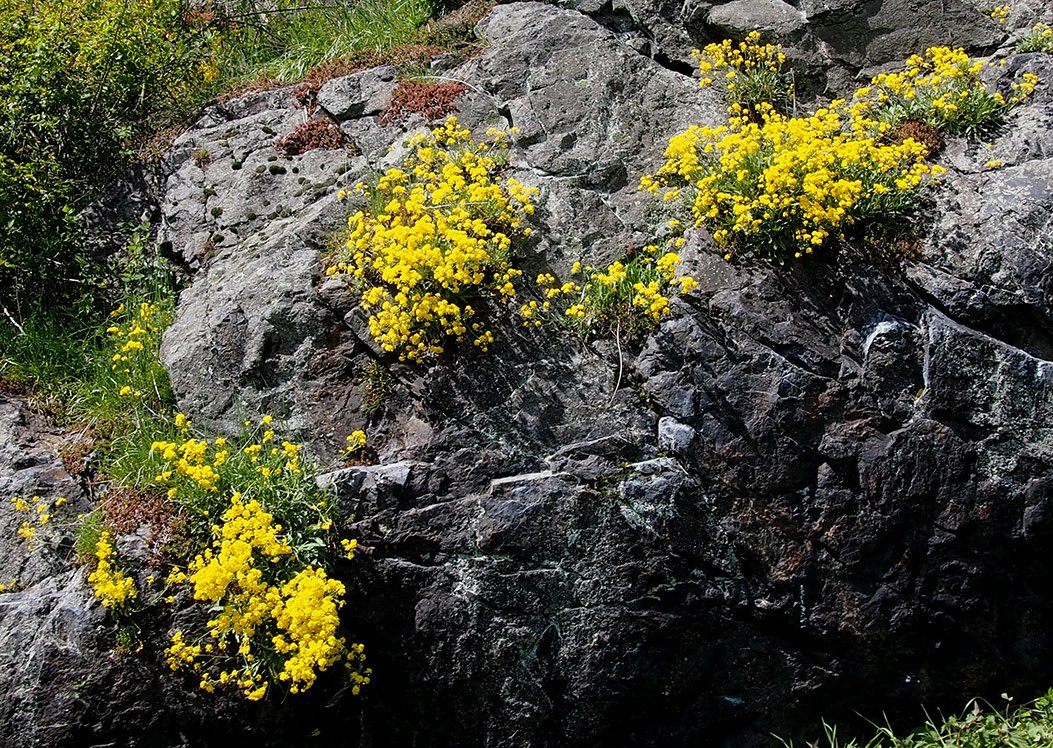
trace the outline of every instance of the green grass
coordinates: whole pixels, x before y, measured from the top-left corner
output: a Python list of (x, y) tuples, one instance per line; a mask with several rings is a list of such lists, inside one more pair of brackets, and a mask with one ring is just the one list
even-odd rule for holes
[(234, 20), (243, 22), (224, 36), (219, 88), (266, 76), (285, 82), (300, 80), (311, 67), (329, 59), (345, 57), (364, 50), (384, 51), (396, 46), (420, 41), (422, 26), (433, 17), (435, 8), (429, 0), (365, 0), (361, 2), (303, 3), (282, 2), (276, 12), (256, 11), (248, 7), (234, 13)]
[(100, 509), (96, 509), (81, 517), (76, 527), (74, 547), (77, 558), (82, 561), (86, 561), (93, 556), (104, 528), (104, 520), (103, 513)]
[[(1007, 704), (1001, 711), (981, 700), (972, 700), (961, 714), (936, 718), (930, 717), (923, 726), (911, 732), (897, 735), (890, 727), (877, 727), (875, 735), (867, 739), (852, 738), (847, 740), (838, 735), (837, 727), (823, 722), (823, 735), (819, 740), (805, 744), (810, 748), (950, 748), (1047, 748), (1053, 745), (1053, 689), (1033, 702), (1016, 706), (1007, 697)], [(784, 747), (791, 748), (794, 743), (779, 739)]]

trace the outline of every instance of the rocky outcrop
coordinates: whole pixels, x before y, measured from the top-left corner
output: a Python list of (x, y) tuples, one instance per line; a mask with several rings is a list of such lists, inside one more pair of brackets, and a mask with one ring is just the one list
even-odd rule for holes
[[(287, 89), (214, 107), (200, 124), (177, 141), (170, 159), (174, 168), (163, 202), (165, 240), (192, 262), (192, 252), (213, 229), (225, 237), (209, 258), (199, 257), (209, 281), (195, 284), (181, 298), (181, 311), (165, 341), (163, 356), (184, 406), (226, 429), (236, 429), (247, 413), (272, 412), (334, 452), (346, 432), (364, 425), (362, 370), (370, 355), (368, 345), (346, 336), (345, 318), (368, 341), (367, 333), (351, 312), (352, 301), (339, 283), (316, 293), (327, 239), (347, 215), (337, 199), (338, 190), (393, 162), (407, 131), (422, 124), (419, 118), (398, 127), (380, 127), (378, 104), (395, 84), (393, 76), (380, 68), (327, 84), (319, 93), (319, 103), (334, 115), (364, 155), (322, 149), (279, 160), (272, 139), (293, 126), (303, 114)], [(549, 267), (566, 271), (574, 260), (609, 261), (646, 237), (645, 207), (636, 190), (637, 179), (657, 162), (669, 136), (697, 121), (715, 121), (723, 110), (718, 98), (685, 77), (664, 69), (582, 15), (550, 7), (515, 5), (499, 8), (484, 27), (492, 45), (485, 54), (446, 76), (466, 79), (475, 87), (462, 99), (459, 117), (468, 126), (500, 125), (521, 130), (512, 175), (545, 192), (537, 242), (523, 264), (529, 275)], [(263, 217), (280, 203), (282, 214)], [(212, 153), (206, 164), (192, 154)], [(243, 165), (232, 173), (231, 158)]]
[[(335, 193), (398, 158), (401, 138), (421, 121), (383, 127), (378, 119), (396, 81), (386, 68), (331, 82), (317, 95), (322, 115), (337, 121), (354, 146), (281, 157), (272, 145), (306, 116), (286, 89), (214, 105), (169, 153), (170, 175), (160, 198), (163, 240), (196, 272), (162, 348), (181, 406), (197, 421), (230, 432), (246, 417), (271, 413), (335, 466), (322, 480), (334, 489), (363, 551), (341, 571), (349, 587), (349, 625), (368, 648), (375, 681), (358, 701), (344, 692), (249, 715), (263, 742), (437, 746), (770, 745), (770, 731), (792, 736), (825, 718), (894, 715), (910, 723), (919, 705), (958, 707), (965, 698), (1008, 691), (1023, 697), (1047, 688), (1053, 648), (1050, 570), (1043, 559), (1051, 537), (1053, 343), (1051, 97), (1047, 86), (985, 145), (952, 139), (941, 159), (951, 170), (918, 213), (919, 231), (905, 257), (876, 259), (848, 249), (787, 267), (721, 260), (702, 231), (691, 234), (684, 263), (700, 284), (636, 350), (523, 328), (493, 309), (499, 340), (489, 354), (459, 351), (422, 370), (379, 357), (347, 288), (322, 276), (326, 243), (347, 215)], [(668, 137), (694, 123), (715, 124), (724, 116), (721, 101), (677, 70), (683, 46), (757, 25), (783, 34), (816, 66), (843, 59), (843, 74), (887, 62), (932, 41), (996, 45), (1004, 33), (971, 7), (949, 0), (941, 17), (904, 1), (654, 5), (624, 4), (572, 9), (529, 3), (502, 5), (480, 26), (490, 45), (482, 55), (443, 75), (471, 84), (457, 115), (476, 129), (492, 124), (520, 128), (510, 173), (540, 191), (533, 244), (516, 261), (528, 275), (608, 262), (648, 237), (658, 219), (634, 185), (658, 164)], [(366, 427), (381, 465), (338, 468), (335, 457), (345, 434)], [(203, 724), (197, 702), (156, 723), (158, 741)], [(1053, 82), (1051, 57), (1018, 54), (1002, 71), (1007, 81), (1026, 68)], [(178, 705), (178, 685), (165, 684), (144, 697)], [(367, 364), (380, 358), (388, 373), (382, 386)], [(230, 734), (240, 713), (223, 704)], [(59, 572), (43, 572), (46, 584), (65, 585)]]
[(659, 2), (655, 0), (561, 0), (560, 4), (587, 14), (610, 29), (638, 37), (642, 49), (664, 64), (683, 70), (691, 65), (691, 50), (728, 37), (740, 39), (755, 29), (782, 42), (804, 75), (800, 82), (813, 78), (832, 93), (841, 93), (848, 80), (861, 70), (869, 74), (876, 69), (934, 45), (964, 46), (974, 53), (987, 53), (1040, 17), (1043, 9), (1036, 1), (1014, 3), (1008, 26), (997, 23), (988, 14), (992, 6), (967, 0), (944, 0), (937, 6), (905, 0), (688, 0), (681, 2)]
[[(986, 147), (954, 140), (943, 158), (953, 170), (926, 207), (918, 255), (901, 263), (876, 263), (848, 252), (787, 268), (724, 262), (698, 233), (683, 253), (700, 285), (635, 353), (519, 329), (510, 319), (491, 355), (452, 355), (425, 371), (390, 364), (393, 386), (378, 410), (363, 408), (370, 386), (364, 365), (377, 356), (343, 286), (321, 282), (317, 230), (337, 227), (341, 213), (328, 195), (205, 262), (165, 340), (165, 357), (184, 406), (220, 428), (270, 409), (331, 456), (345, 433), (366, 426), (384, 465), (329, 474), (366, 552), (348, 571), (355, 602), (353, 624), (373, 653), (378, 679), (363, 702), (357, 730), (371, 745), (765, 745), (769, 731), (791, 732), (818, 719), (910, 709), (1007, 689), (1022, 694), (1044, 687), (1053, 646), (1048, 572), (1040, 560), (1050, 532), (1050, 259), (1053, 165), (1043, 144), (1053, 107), (1044, 91)], [(634, 185), (658, 163), (667, 137), (694, 122), (715, 124), (723, 114), (712, 94), (654, 60), (630, 33), (618, 35), (569, 10), (523, 3), (498, 7), (481, 28), (491, 46), (452, 74), (473, 87), (459, 105), (462, 121), (519, 127), (512, 173), (541, 191), (535, 243), (519, 261), (526, 272), (565, 271), (575, 259), (600, 265), (645, 238), (655, 220)], [(716, 29), (760, 24), (801, 40), (837, 28), (832, 50), (856, 67), (875, 65), (946, 35), (980, 47), (1002, 38), (989, 19), (953, 2), (939, 23), (917, 23), (917, 7), (887, 1), (860, 15), (853, 4), (791, 7), (743, 1), (696, 10)], [(332, 111), (366, 155), (346, 160), (348, 180), (388, 162), (382, 150), (403, 134), (375, 123), (385, 75), (375, 72), (332, 85)], [(253, 115), (185, 135), (183, 148), (252, 122)], [(1049, 57), (1017, 56), (1004, 75), (1028, 68), (1053, 81)], [(310, 181), (326, 159), (317, 154), (293, 165)], [(245, 160), (263, 160), (267, 142)]]

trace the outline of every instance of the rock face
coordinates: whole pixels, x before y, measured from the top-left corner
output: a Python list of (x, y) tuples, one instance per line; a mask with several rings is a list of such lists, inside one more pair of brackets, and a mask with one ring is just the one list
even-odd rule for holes
[[(399, 145), (418, 119), (403, 128), (379, 126), (377, 102), (396, 84), (387, 67), (328, 83), (319, 93), (319, 103), (333, 114), (365, 155), (317, 149), (285, 160), (275, 157), (273, 137), (293, 127), (302, 115), (287, 89), (211, 108), (201, 123), (177, 141), (170, 158), (174, 170), (162, 202), (165, 240), (190, 263), (211, 229), (200, 224), (221, 209), (214, 228), (226, 238), (211, 258), (197, 257), (210, 281), (196, 283), (182, 296), (180, 312), (161, 351), (185, 407), (227, 429), (236, 429), (246, 414), (269, 411), (334, 451), (347, 432), (362, 425), (363, 369), (370, 356), (368, 346), (347, 337), (345, 320), (369, 337), (351, 314), (352, 301), (341, 285), (325, 287), (320, 294), (321, 250), (347, 214), (336, 193), (392, 161), (386, 149)], [(449, 76), (466, 79), (477, 89), (463, 98), (459, 117), (467, 126), (516, 126), (521, 132), (512, 175), (545, 193), (533, 255), (522, 261), (528, 275), (550, 268), (564, 272), (576, 259), (609, 262), (631, 244), (646, 241), (645, 205), (635, 189), (639, 178), (657, 163), (669, 136), (698, 121), (717, 121), (723, 104), (688, 78), (664, 69), (580, 14), (549, 7), (521, 4), (498, 8), (485, 27), (491, 49)], [(280, 202), (281, 216), (262, 217)], [(205, 164), (193, 154), (211, 153)]]
[[(953, 140), (942, 158), (951, 171), (920, 211), (919, 247), (910, 260), (882, 263), (845, 252), (784, 268), (722, 261), (704, 234), (694, 234), (683, 255), (699, 285), (636, 351), (521, 328), (498, 315), (499, 341), (488, 355), (460, 351), (425, 370), (388, 362), (384, 384), (365, 366), (378, 358), (346, 288), (322, 281), (322, 252), (347, 213), (335, 191), (394, 161), (406, 129), (377, 123), (396, 79), (379, 68), (328, 84), (317, 98), (358, 148), (278, 158), (271, 144), (305, 116), (286, 89), (219, 104), (175, 144), (161, 204), (164, 238), (196, 272), (162, 348), (181, 406), (199, 422), (233, 431), (244, 417), (271, 413), (333, 462), (345, 434), (365, 427), (382, 465), (337, 469), (327, 475), (364, 551), (345, 569), (355, 638), (366, 643), (376, 678), (363, 697), (283, 705), (305, 729), (261, 730), (261, 741), (382, 746), (757, 746), (816, 727), (819, 719), (898, 714), (909, 723), (918, 705), (958, 707), (965, 698), (1008, 691), (1023, 698), (1047, 687), (1053, 651), (1052, 573), (1045, 558), (1053, 530), (1053, 287), (1053, 152), (1049, 88), (1015, 113), (989, 147)], [(527, 275), (608, 262), (647, 238), (657, 219), (634, 185), (657, 166), (668, 137), (694, 123), (716, 125), (724, 114), (717, 96), (674, 70), (682, 48), (722, 29), (770, 28), (796, 44), (815, 64), (836, 57), (850, 70), (884, 63), (936, 40), (990, 46), (1004, 34), (970, 6), (946, 0), (946, 16), (907, 2), (691, 2), (682, 8), (629, 1), (577, 10), (527, 2), (498, 6), (481, 27), (490, 47), (448, 75), (471, 84), (458, 117), (479, 130), (493, 124), (520, 128), (510, 173), (541, 191), (533, 246), (517, 261)], [(1027, 68), (1053, 82), (1052, 58), (1020, 54), (1004, 68), (1007, 79)], [(178, 733), (176, 717), (157, 726), (158, 741)]]
[(646, 52), (666, 65), (684, 71), (691, 67), (691, 50), (728, 37), (739, 40), (755, 29), (782, 42), (800, 69), (798, 83), (808, 83), (813, 76), (820, 89), (827, 87), (831, 93), (842, 93), (847, 80), (861, 70), (869, 71), (899, 61), (932, 45), (963, 46), (978, 54), (992, 50), (1012, 34), (1019, 32), (1041, 17), (1042, 7), (1032, 0), (1014, 4), (1008, 26), (999, 25), (985, 11), (990, 7), (970, 0), (945, 0), (937, 5), (904, 0), (685, 0), (681, 2), (650, 0), (616, 0), (604, 3), (593, 0), (560, 0), (560, 5), (586, 13), (610, 29), (638, 37)]

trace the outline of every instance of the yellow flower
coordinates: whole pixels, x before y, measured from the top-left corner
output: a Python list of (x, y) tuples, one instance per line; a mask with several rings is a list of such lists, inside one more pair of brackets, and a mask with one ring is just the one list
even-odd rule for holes
[(103, 531), (97, 540), (95, 552), (96, 568), (87, 578), (96, 596), (104, 607), (123, 607), (125, 603), (137, 597), (134, 581), (116, 568), (116, 556), (108, 531)]
[[(419, 361), (443, 352), (446, 340), (465, 341), (472, 310), (463, 300), (474, 293), (508, 299), (516, 295), (514, 281), (519, 272), (510, 267), (510, 253), (513, 237), (530, 235), (523, 223), (534, 210), (530, 200), (537, 192), (513, 179), (497, 179), (501, 164), (497, 159), (507, 147), (507, 134), (491, 131), (488, 142), (473, 141), (470, 133), (451, 118), (428, 134), (409, 139), (409, 152), (400, 167), (390, 168), (380, 177), (373, 192), (377, 210), (358, 211), (349, 217), (345, 258), (330, 267), (331, 275), (344, 276), (362, 290), (361, 305), (368, 315), (370, 333), (384, 351), (398, 352), (400, 360)], [(472, 337), (475, 344), (484, 349), (490, 339), (482, 330)]]
[(346, 443), (345, 452), (352, 453), (361, 449), (366, 445), (367, 439), (365, 432), (360, 430), (356, 430), (346, 437)]

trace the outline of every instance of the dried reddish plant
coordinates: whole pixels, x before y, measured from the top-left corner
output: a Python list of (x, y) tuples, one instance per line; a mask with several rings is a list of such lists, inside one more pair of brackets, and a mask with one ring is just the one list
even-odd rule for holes
[(454, 111), (457, 99), (469, 89), (465, 84), (454, 82), (432, 83), (401, 81), (394, 90), (390, 105), (381, 116), (380, 123), (386, 125), (398, 121), (410, 113), (417, 113), (428, 121), (436, 121), (445, 117)]
[(894, 144), (901, 144), (909, 138), (925, 146), (927, 150), (926, 158), (932, 158), (944, 147), (945, 143), (943, 136), (936, 128), (920, 120), (914, 119), (908, 119), (901, 124), (892, 135), (891, 139)]
[(291, 132), (275, 141), (274, 145), (275, 149), (284, 155), (289, 156), (299, 155), (318, 148), (327, 149), (340, 149), (348, 146), (350, 142), (346, 136), (332, 120), (322, 118), (308, 121), (298, 126)]

